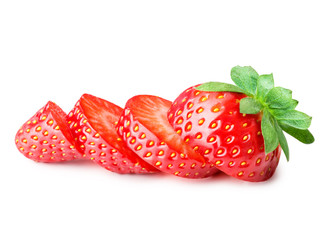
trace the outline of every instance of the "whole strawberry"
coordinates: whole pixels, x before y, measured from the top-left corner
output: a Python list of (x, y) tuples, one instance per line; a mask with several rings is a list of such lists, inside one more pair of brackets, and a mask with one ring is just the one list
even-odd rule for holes
[(281, 87), (274, 87), (273, 75), (259, 75), (253, 68), (236, 66), (231, 70), (231, 77), (237, 86), (225, 83), (211, 82), (189, 88), (181, 94), (173, 103), (168, 112), (168, 118), (170, 123), (182, 139), (202, 155), (219, 169), (229, 175), (247, 181), (263, 181), (268, 179), (274, 174), (280, 158), (281, 148), (289, 161), (289, 148), (283, 130), (303, 143), (312, 143), (315, 139), (308, 130), (311, 123), (311, 117), (295, 109), (299, 101), (292, 99), (292, 91)]

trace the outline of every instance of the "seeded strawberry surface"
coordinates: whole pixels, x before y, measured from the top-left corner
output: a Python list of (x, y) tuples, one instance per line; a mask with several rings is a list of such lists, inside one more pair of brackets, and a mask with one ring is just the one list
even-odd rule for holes
[(247, 96), (241, 93), (225, 92), (211, 92), (199, 91), (194, 86), (185, 91), (175, 100), (168, 113), (169, 122), (177, 133), (193, 148), (219, 169), (227, 174), (240, 179), (250, 181), (262, 181), (266, 180), (272, 176), (278, 164), (280, 153), (279, 148), (269, 154), (265, 154), (264, 147), (264, 141), (261, 132), (261, 128), (260, 124), (262, 116), (261, 114), (241, 114), (239, 111), (239, 104), (241, 99)]
[(145, 95), (140, 95), (132, 98), (127, 101), (125, 109), (121, 118), (118, 124), (118, 133), (131, 149), (145, 161), (157, 168), (161, 171), (182, 177), (191, 178), (201, 178), (210, 176), (218, 170), (212, 166), (214, 165), (206, 162), (204, 158), (183, 141), (170, 125), (167, 118), (167, 111), (171, 105), (170, 101), (155, 96)]
[(76, 144), (69, 128), (66, 122), (66, 115), (64, 111), (54, 103), (50, 101), (43, 107), (20, 128), (16, 135), (16, 145), (20, 152), (25, 156), (37, 162), (59, 162), (82, 158), (82, 153), (76, 149)]
[(129, 149), (116, 132), (115, 127), (121, 114), (122, 114), (123, 109), (116, 105), (105, 100), (85, 93), (78, 101), (73, 109), (68, 115), (67, 121), (78, 144), (80, 150), (84, 152), (85, 156), (106, 169), (118, 173), (148, 173), (157, 172), (157, 169), (156, 169), (140, 159), (134, 152)]

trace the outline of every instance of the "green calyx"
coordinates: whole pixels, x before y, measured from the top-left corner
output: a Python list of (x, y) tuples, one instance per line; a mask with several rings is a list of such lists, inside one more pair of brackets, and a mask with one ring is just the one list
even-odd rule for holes
[(292, 91), (281, 87), (274, 87), (274, 83), (273, 74), (260, 75), (250, 66), (237, 66), (231, 69), (231, 77), (236, 86), (230, 84), (218, 82), (208, 82), (197, 87), (198, 90), (218, 92), (222, 91), (243, 93), (247, 95), (247, 97), (240, 100), (240, 112), (247, 114), (257, 114), (262, 112), (261, 130), (264, 139), (265, 151), (267, 153), (274, 151), (279, 144), (282, 148), (287, 159), (289, 162), (289, 149), (287, 141), (283, 131), (287, 133), (303, 143), (309, 144), (314, 142), (314, 138), (308, 129), (310, 127), (312, 118), (305, 113), (295, 110), (298, 103), (297, 100), (292, 99)]

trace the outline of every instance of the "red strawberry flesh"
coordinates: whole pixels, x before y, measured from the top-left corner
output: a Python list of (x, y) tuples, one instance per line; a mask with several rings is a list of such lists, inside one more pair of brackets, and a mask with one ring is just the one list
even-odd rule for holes
[(118, 125), (118, 132), (127, 143), (130, 148), (138, 154), (141, 158), (162, 171), (182, 177), (195, 178), (207, 177), (218, 171), (209, 164), (208, 164), (200, 154), (196, 152), (187, 144), (181, 138), (174, 130), (169, 123), (167, 117), (167, 112), (172, 102), (156, 96), (146, 95), (138, 95), (128, 100), (123, 114)]
[(80, 149), (84, 151), (86, 156), (87, 157), (108, 170), (119, 173), (148, 173), (157, 172), (157, 169), (156, 169), (140, 159), (131, 149), (129, 149), (116, 132), (115, 128), (119, 118), (123, 111), (123, 109), (116, 105), (103, 99), (88, 94), (84, 94), (79, 100), (74, 109), (68, 114), (68, 121), (73, 132), (79, 144)]

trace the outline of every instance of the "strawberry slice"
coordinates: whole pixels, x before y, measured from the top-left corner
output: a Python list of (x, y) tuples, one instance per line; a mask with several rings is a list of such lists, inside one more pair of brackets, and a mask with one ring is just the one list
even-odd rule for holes
[(68, 123), (78, 144), (80, 150), (84, 152), (87, 158), (91, 159), (96, 163), (110, 171), (118, 173), (151, 173), (159, 171), (143, 161), (131, 150), (130, 150), (118, 135), (115, 129), (117, 122), (123, 111), (123, 109), (116, 105), (103, 99), (84, 93), (78, 101), (73, 109), (68, 115)]
[(210, 176), (218, 170), (211, 164), (207, 163), (201, 155), (195, 151), (176, 133), (167, 120), (167, 112), (171, 105), (171, 102), (156, 96), (146, 95), (138, 95), (128, 100), (124, 111), (119, 121), (117, 128), (118, 133), (121, 137), (134, 152), (145, 161), (163, 172), (173, 174), (177, 176), (191, 178), (201, 178)]
[(19, 150), (24, 156), (37, 162), (58, 162), (82, 158), (82, 154), (76, 148), (74, 139), (66, 122), (66, 113), (57, 105), (50, 101), (38, 111), (38, 112), (25, 123), (23, 125), (17, 133), (15, 139), (16, 145)]

